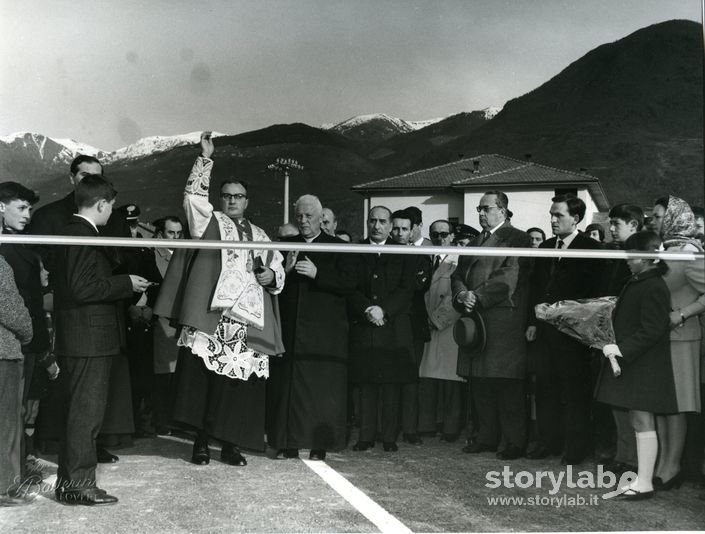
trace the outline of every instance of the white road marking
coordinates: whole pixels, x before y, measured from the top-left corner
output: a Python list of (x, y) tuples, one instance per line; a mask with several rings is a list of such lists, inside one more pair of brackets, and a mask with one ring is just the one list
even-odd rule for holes
[[(383, 533), (398, 533), (413, 534), (413, 531), (389, 513), (361, 490), (355, 486), (326, 463), (319, 461), (314, 461), (302, 459), (303, 463), (319, 476), (334, 490), (372, 523)], [(157, 438), (190, 445), (193, 441), (174, 436), (160, 435)], [(46, 478), (42, 483), (43, 488), (49, 487), (53, 489), (56, 482), (57, 474)], [(42, 459), (43, 464), (53, 467), (58, 467), (53, 462)], [(50, 498), (42, 494), (45, 492), (40, 492), (39, 497)]]
[(319, 476), (341, 496), (370, 521), (383, 533), (413, 533), (410, 529), (393, 516), (331, 467), (324, 462), (307, 460), (303, 459), (304, 463)]

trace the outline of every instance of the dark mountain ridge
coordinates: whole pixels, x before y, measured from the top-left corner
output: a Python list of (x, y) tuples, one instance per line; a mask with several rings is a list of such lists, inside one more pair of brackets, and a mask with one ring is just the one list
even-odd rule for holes
[(555, 77), (536, 89), (507, 103), (504, 108), (492, 121), (469, 133), (423, 154), (395, 171), (418, 169), (451, 161), (459, 154), (499, 153), (520, 158), (530, 153), (535, 161), (575, 171), (583, 169), (601, 178), (611, 203), (629, 199), (648, 206), (660, 194), (670, 192), (696, 204), (703, 203), (703, 48), (701, 26), (691, 21), (675, 20), (649, 26), (618, 41), (600, 46), (570, 65)]

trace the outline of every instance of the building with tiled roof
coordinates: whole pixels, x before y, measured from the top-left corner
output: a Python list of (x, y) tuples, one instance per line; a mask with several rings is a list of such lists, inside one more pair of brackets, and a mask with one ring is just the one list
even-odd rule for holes
[(601, 219), (598, 214), (609, 210), (609, 204), (599, 179), (587, 174), (574, 172), (496, 154), (485, 154), (430, 168), (377, 180), (353, 186), (352, 190), (364, 196), (365, 220), (370, 206), (385, 205), (393, 211), (414, 205), (422, 210), (425, 230), (434, 220), (441, 219), (478, 226), (476, 207), (482, 195), (489, 190), (498, 189), (506, 193), (509, 199), (509, 208), (513, 213), (512, 224), (519, 228), (540, 227), (550, 235), (550, 222), (548, 214), (552, 197), (559, 193), (572, 192), (584, 201), (587, 207), (586, 215), (579, 227), (583, 228), (595, 219)]

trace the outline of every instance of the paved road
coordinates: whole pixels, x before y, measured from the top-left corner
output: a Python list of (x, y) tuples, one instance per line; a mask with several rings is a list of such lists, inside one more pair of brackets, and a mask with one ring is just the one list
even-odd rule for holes
[[(404, 528), (414, 532), (529, 531), (705, 530), (705, 502), (699, 498), (702, 492), (690, 487), (659, 494), (648, 502), (606, 502), (599, 497), (607, 489), (567, 488), (565, 483), (551, 496), (547, 477), (542, 487), (488, 489), (488, 471), (512, 470), (513, 475), (522, 470), (529, 472), (516, 480), (524, 485), (536, 471), (550, 471), (555, 477), (568, 474), (554, 459), (536, 463), (525, 459), (502, 463), (489, 453), (469, 456), (459, 453), (460, 445), (427, 438), (422, 446), (401, 445), (398, 453), (385, 453), (379, 448), (359, 454), (348, 450), (329, 456), (319, 475), (303, 460), (272, 460), (263, 455), (248, 454), (249, 466), (241, 468), (222, 465), (215, 450), (209, 467), (189, 464), (190, 445), (182, 440), (164, 437), (151, 440), (138, 440), (135, 447), (120, 452), (121, 460), (116, 464), (99, 466), (98, 484), (120, 498), (118, 505), (99, 508), (61, 506), (54, 501), (49, 487), (31, 505), (0, 509), (0, 532), (62, 533), (147, 532), (398, 532)], [(573, 480), (588, 476), (583, 472), (596, 470), (594, 464), (573, 467)], [(499, 504), (487, 502), (496, 497), (511, 497), (525, 501)], [(52, 464), (47, 462), (47, 471), (53, 474)], [(527, 503), (531, 497), (539, 504)]]

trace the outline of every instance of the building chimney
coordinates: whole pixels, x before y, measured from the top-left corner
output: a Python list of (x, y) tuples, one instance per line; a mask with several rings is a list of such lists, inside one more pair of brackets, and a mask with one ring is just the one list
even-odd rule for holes
[(481, 172), (480, 171), (480, 160), (478, 159), (474, 159), (473, 162), (473, 174)]

